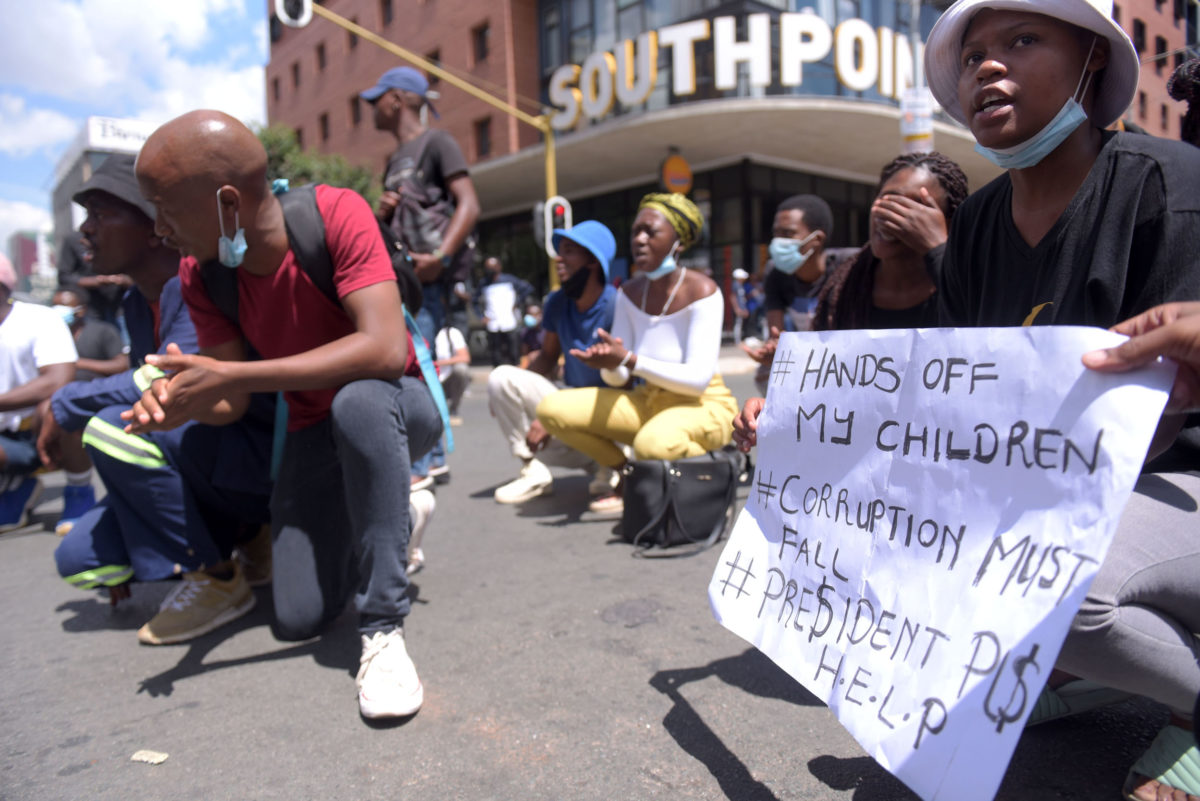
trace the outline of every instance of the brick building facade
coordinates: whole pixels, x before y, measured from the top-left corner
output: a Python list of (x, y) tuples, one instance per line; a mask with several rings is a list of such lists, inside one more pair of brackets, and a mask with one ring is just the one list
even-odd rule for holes
[[(305, 149), (341, 154), (353, 162), (381, 172), (387, 155), (397, 146), (391, 134), (374, 130), (371, 106), (360, 100), (357, 93), (374, 85), (381, 73), (404, 62), (381, 49), (363, 41), (317, 15), (307, 27), (298, 30), (281, 25), (272, 15), (270, 59), (265, 71), (268, 121), (294, 126)], [(535, 0), (325, 0), (324, 7), (466, 78), (521, 109), (538, 114), (539, 75)], [(429, 123), (452, 133), (472, 165), (538, 143), (538, 132), (488, 105), (437, 79), (430, 81), (442, 98), (434, 103), (442, 117)]]
[[(1183, 104), (1170, 98), (1165, 85), (1175, 69), (1188, 58), (1188, 45), (1196, 45), (1196, 5), (1194, 0), (1117, 0), (1114, 6), (1113, 17), (1130, 36), (1141, 59), (1141, 73), (1138, 92), (1124, 118), (1154, 135), (1178, 139), (1181, 132), (1181, 119), (1187, 107)], [(1190, 55), (1197, 55), (1194, 49)]]

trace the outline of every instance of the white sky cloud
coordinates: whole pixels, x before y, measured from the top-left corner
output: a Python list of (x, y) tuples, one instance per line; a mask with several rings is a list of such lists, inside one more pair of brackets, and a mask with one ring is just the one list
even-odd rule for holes
[(50, 228), (52, 224), (50, 213), (45, 209), (23, 201), (12, 201), (0, 199), (0, 249), (8, 256), (8, 239), (12, 233), (23, 230), (41, 230)]
[(78, 123), (65, 114), (45, 109), (27, 109), (25, 99), (14, 95), (0, 94), (0, 152), (20, 158), (41, 150), (51, 150), (71, 140), (79, 129)]

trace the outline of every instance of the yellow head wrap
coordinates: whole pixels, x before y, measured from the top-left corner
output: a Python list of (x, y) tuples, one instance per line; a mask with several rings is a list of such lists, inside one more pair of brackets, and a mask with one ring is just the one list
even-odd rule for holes
[(650, 193), (643, 197), (637, 209), (650, 208), (661, 213), (676, 232), (679, 243), (679, 252), (684, 252), (694, 244), (699, 238), (704, 226), (704, 220), (697, 206), (684, 195), (676, 193)]

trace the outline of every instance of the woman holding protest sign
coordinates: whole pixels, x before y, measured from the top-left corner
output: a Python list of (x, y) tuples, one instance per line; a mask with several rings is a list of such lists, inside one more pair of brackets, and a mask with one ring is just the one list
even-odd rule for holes
[[(648, 194), (641, 200), (632, 231), (631, 251), (638, 274), (622, 286), (615, 306), (613, 331), (597, 333), (601, 341), (584, 351), (570, 352), (588, 366), (599, 369), (609, 387), (566, 389), (544, 398), (537, 409), (538, 418), (551, 435), (610, 469), (623, 467), (627, 458), (617, 442), (632, 446), (635, 459), (674, 460), (716, 450), (728, 443), (737, 403), (716, 370), (724, 312), (724, 301), (714, 281), (702, 273), (680, 266), (675, 259), (698, 241), (705, 222), (697, 207), (682, 194)], [(594, 500), (589, 508), (595, 512), (620, 512), (624, 507), (619, 487), (616, 493)]]
[[(1182, 143), (1104, 129), (1122, 115), (1137, 91), (1140, 61), (1130, 39), (1111, 18), (1112, 0), (958, 0), (937, 21), (926, 43), (926, 73), (931, 91), (947, 112), (972, 130), (979, 152), (1007, 171), (967, 200), (953, 222), (938, 290), (940, 325), (997, 326), (1025, 324), (1111, 325), (1169, 301), (1200, 297), (1200, 274), (1195, 257), (1200, 245), (1200, 152)], [(1133, 799), (1194, 799), (1200, 796), (1200, 757), (1192, 738), (1192, 706), (1200, 685), (1200, 647), (1193, 633), (1200, 630), (1200, 538), (1196, 533), (1200, 480), (1194, 472), (1142, 476), (1125, 511), (1108, 553), (1062, 648), (1058, 666), (1071, 676), (1055, 676), (1033, 715), (1043, 720), (1081, 711), (1114, 696), (1101, 690), (1109, 687), (1154, 698), (1172, 709), (1172, 720), (1129, 773), (1124, 794)], [(1166, 416), (1159, 430), (1169, 444), (1183, 420)]]

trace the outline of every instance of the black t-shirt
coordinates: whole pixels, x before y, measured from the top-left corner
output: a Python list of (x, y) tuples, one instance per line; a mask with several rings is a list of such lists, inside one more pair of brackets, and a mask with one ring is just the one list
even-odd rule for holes
[[(88, 319), (75, 336), (76, 349), (80, 358), (104, 361), (115, 357), (124, 351), (124, 345), (120, 332), (116, 326), (106, 322)], [(89, 370), (77, 369), (76, 380), (91, 380), (101, 376)]]
[(769, 263), (764, 283), (764, 307), (767, 312), (783, 310), (786, 322), (790, 323), (789, 330), (807, 330), (809, 319), (815, 309), (818, 295), (827, 273), (823, 273), (815, 282), (806, 282), (795, 275), (782, 272)]
[(431, 200), (449, 199), (452, 203), (448, 188), (449, 180), (461, 174), (468, 174), (468, 165), (464, 155), (454, 139), (448, 132), (438, 129), (430, 129), (411, 141), (404, 143), (389, 156), (384, 176), (384, 190), (398, 191), (403, 179), (409, 177), (428, 188)]
[(1005, 173), (968, 198), (954, 216), (939, 288), (939, 324), (946, 326), (998, 326), (1064, 324), (1108, 327), (1159, 304), (1172, 301), (1200, 299), (1200, 149), (1182, 143), (1144, 135), (1105, 132), (1103, 146), (1094, 166), (1064, 213), (1036, 247), (1029, 247), (1016, 228), (1011, 211), (1012, 183)]

